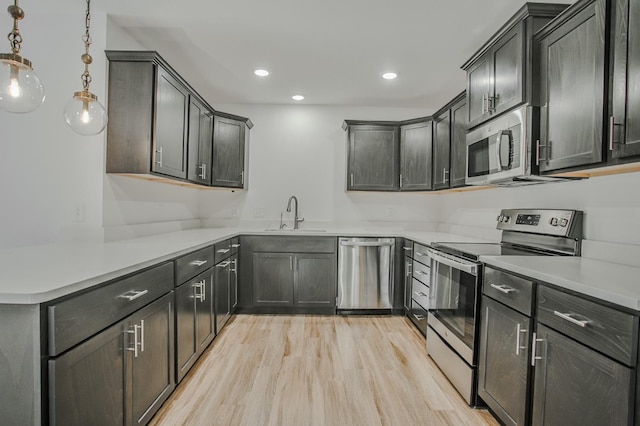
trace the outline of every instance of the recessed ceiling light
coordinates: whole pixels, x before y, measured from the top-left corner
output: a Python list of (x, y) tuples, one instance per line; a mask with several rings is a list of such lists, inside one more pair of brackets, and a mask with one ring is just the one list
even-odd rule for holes
[(393, 72), (387, 72), (382, 75), (383, 78), (389, 80), (395, 79), (397, 76), (397, 74)]
[(270, 73), (269, 71), (262, 69), (258, 69), (253, 72), (258, 76), (263, 77), (264, 77), (269, 75)]
[(292, 99), (296, 101), (300, 101), (304, 100), (304, 96), (300, 95), (295, 95), (291, 97), (293, 98)]

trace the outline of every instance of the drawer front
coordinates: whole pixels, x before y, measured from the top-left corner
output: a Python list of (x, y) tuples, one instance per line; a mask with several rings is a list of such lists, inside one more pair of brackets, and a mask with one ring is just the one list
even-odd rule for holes
[(541, 285), (538, 290), (537, 317), (538, 321), (545, 324), (554, 329), (571, 337), (580, 342), (629, 366), (635, 366), (638, 328), (638, 318), (634, 316), (580, 297), (566, 293)]
[(405, 257), (408, 257), (413, 259), (414, 245), (413, 241), (405, 239), (403, 242), (403, 250)]
[(414, 300), (412, 300), (411, 307), (410, 318), (411, 320), (421, 332), (424, 335), (426, 335), (427, 327), (427, 311), (419, 304)]
[(429, 287), (414, 278), (412, 285), (412, 299), (421, 305), (425, 310), (429, 310)]
[(170, 262), (112, 283), (72, 298), (54, 304), (48, 307), (49, 331), (49, 354), (53, 356), (58, 354), (131, 314), (174, 288), (174, 265)]
[(422, 245), (415, 242), (413, 251), (414, 255), (414, 260), (416, 260), (421, 263), (428, 266), (430, 265), (430, 259), (427, 254), (427, 246)]
[(487, 266), (484, 270), (483, 289), (484, 294), (530, 317), (533, 309), (533, 294), (534, 282)]
[(251, 236), (242, 238), (245, 245), (250, 251), (259, 252), (286, 253), (336, 253), (337, 243), (337, 238), (333, 237), (285, 236)]
[(230, 239), (215, 244), (214, 248), (215, 256), (215, 265), (227, 258), (231, 256), (232, 252), (232, 246), (231, 248), (232, 240)]
[(430, 276), (431, 268), (421, 263), (414, 259), (413, 263), (412, 274), (413, 272), (413, 277), (423, 283), (423, 284), (430, 285)]
[(236, 254), (238, 253), (240, 246), (240, 242), (239, 237), (234, 237), (236, 238), (231, 239), (230, 245), (231, 251), (230, 253), (231, 255)]
[(202, 272), (214, 266), (213, 246), (209, 246), (198, 250), (176, 259), (176, 285), (180, 285), (184, 283)]

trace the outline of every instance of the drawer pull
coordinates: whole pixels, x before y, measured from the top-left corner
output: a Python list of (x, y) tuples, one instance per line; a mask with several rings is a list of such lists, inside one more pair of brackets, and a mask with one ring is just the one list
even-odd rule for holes
[(216, 267), (221, 268), (226, 268), (230, 263), (231, 265), (231, 261), (224, 261), (226, 262), (222, 262), (216, 265)]
[(413, 249), (410, 247), (403, 247), (403, 250), (407, 251), (411, 251)]
[(494, 284), (490, 284), (490, 288), (491, 287), (505, 294), (509, 294), (510, 293), (516, 291), (515, 289), (503, 284), (499, 285)]
[(415, 252), (415, 254), (419, 256), (428, 257), (426, 254), (419, 252)]
[(593, 322), (590, 320), (579, 320), (571, 316), (577, 314), (569, 313), (562, 313), (557, 311), (553, 311), (554, 315), (559, 317), (583, 328), (586, 328), (588, 324)]
[(234, 248), (239, 248), (240, 246), (240, 244), (231, 244), (231, 247)]
[(209, 261), (207, 260), (195, 260), (197, 261), (193, 261), (189, 264), (191, 265), (199, 267), (207, 263)]
[(118, 298), (124, 298), (128, 300), (128, 301), (132, 301), (147, 294), (150, 290), (135, 291), (137, 290), (132, 290), (128, 292), (118, 296)]
[(415, 295), (419, 297), (428, 297), (428, 295), (422, 292), (414, 292)]
[(429, 275), (429, 274), (423, 271), (419, 270), (415, 272), (417, 273), (415, 274), (422, 275)]
[(220, 249), (216, 252), (219, 253), (225, 254), (227, 253), (231, 250), (229, 249)]
[(418, 314), (412, 314), (416, 320), (421, 321), (425, 320), (426, 318), (425, 316)]

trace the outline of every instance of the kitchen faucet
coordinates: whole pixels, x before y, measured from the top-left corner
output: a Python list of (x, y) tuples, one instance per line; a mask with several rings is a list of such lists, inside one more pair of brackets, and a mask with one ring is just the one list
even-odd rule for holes
[(294, 218), (294, 225), (293, 229), (299, 229), (299, 223), (304, 221), (304, 218), (299, 218), (298, 215), (298, 200), (296, 196), (293, 195), (289, 198), (286, 210), (287, 212), (291, 212), (291, 208), (292, 200), (295, 201)]

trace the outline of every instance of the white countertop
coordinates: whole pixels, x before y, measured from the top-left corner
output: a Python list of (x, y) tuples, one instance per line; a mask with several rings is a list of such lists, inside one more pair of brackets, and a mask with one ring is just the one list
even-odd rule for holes
[(528, 256), (481, 256), (480, 260), (489, 265), (508, 270), (528, 277), (564, 288), (640, 312), (640, 268), (578, 257)]
[(0, 251), (0, 304), (36, 304), (49, 301), (179, 256), (194, 250), (241, 234), (249, 235), (346, 236), (392, 236), (409, 238), (424, 245), (439, 241), (456, 241), (477, 242), (482, 240), (443, 233), (415, 231), (397, 231), (381, 229), (328, 229), (323, 232), (317, 232), (301, 230), (291, 231), (268, 231), (246, 228), (204, 228), (104, 243), (63, 243), (4, 250)]

